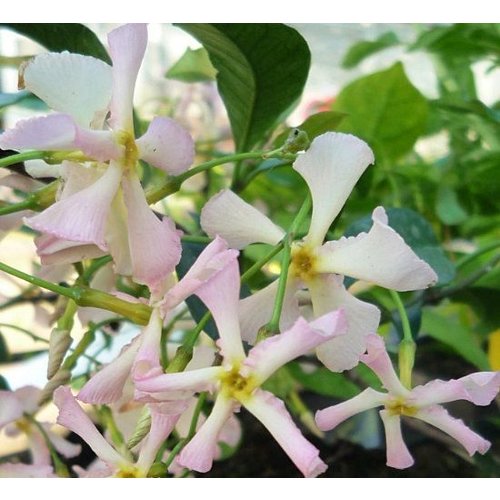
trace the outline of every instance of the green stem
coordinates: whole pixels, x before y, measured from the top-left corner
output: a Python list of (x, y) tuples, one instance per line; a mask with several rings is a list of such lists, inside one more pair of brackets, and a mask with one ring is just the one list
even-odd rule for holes
[(11, 155), (0, 159), (0, 168), (9, 166), (26, 161), (30, 160), (39, 159), (47, 159), (50, 155), (49, 153), (42, 151), (30, 151), (28, 152), (24, 152)]
[(204, 244), (207, 243), (207, 244), (211, 242), (213, 240), (210, 238), (205, 236), (193, 235), (185, 235), (181, 237), (182, 242), (196, 243), (200, 243)]
[(402, 383), (406, 388), (411, 389), (412, 385), (412, 372), (414, 364), (416, 345), (413, 339), (411, 328), (405, 307), (398, 293), (393, 290), (389, 290), (394, 303), (398, 310), (402, 324), (403, 334), (403, 338), (399, 346), (399, 365), (400, 379)]
[(490, 251), (500, 247), (500, 241), (495, 241), (479, 249), (475, 252), (471, 254), (465, 256), (458, 261), (456, 265), (457, 269), (461, 269), (472, 261)]
[(12, 204), (8, 204), (0, 207), (0, 216), (7, 215), (25, 210), (29, 210), (34, 208), (34, 204), (32, 199), (28, 198), (20, 202)]
[(276, 255), (283, 249), (284, 245), (284, 241), (282, 241), (274, 247), (263, 257), (257, 261), (246, 271), (241, 275), (241, 282), (244, 282), (248, 280), (266, 264)]

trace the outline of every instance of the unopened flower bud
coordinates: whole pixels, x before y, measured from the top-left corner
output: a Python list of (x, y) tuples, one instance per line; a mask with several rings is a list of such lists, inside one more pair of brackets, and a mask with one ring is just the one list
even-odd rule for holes
[(71, 370), (61, 369), (51, 378), (43, 389), (39, 399), (38, 404), (40, 406), (52, 399), (53, 392), (59, 387), (67, 383), (71, 380)]
[(56, 327), (51, 332), (49, 344), (49, 355), (47, 371), (47, 377), (49, 380), (53, 378), (61, 366), (63, 360), (72, 342), (72, 338), (68, 329), (61, 329)]

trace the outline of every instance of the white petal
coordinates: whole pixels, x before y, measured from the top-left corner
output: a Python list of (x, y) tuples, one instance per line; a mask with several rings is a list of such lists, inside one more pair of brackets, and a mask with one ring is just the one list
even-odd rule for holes
[(375, 283), (380, 286), (399, 291), (417, 290), (429, 287), (436, 283), (437, 275), (427, 263), (418, 257), (397, 232), (387, 225), (387, 216), (383, 207), (377, 207), (372, 214), (373, 225), (368, 233), (362, 233), (355, 237), (343, 238), (337, 241), (328, 242), (320, 249), (318, 258), (317, 267), (318, 272), (328, 272), (341, 274), (366, 281)]
[(252, 206), (244, 201), (230, 190), (223, 190), (208, 201), (202, 209), (200, 222), (203, 229), (209, 236), (214, 237), (218, 235), (225, 239), (232, 248), (241, 249), (250, 244), (260, 242), (275, 245), (285, 236), (284, 230), (277, 226), (268, 218)]
[(319, 450), (303, 437), (299, 429), (293, 421), (283, 402), (270, 393), (259, 389), (254, 395), (245, 402), (245, 408), (253, 414), (265, 426), (292, 461), (305, 477), (315, 477), (325, 472), (328, 466), (319, 458)]
[(313, 210), (310, 228), (306, 241), (314, 246), (321, 244), (331, 224), (342, 208), (355, 185), (367, 167), (374, 162), (373, 152), (365, 142), (354, 136), (341, 133), (329, 132), (315, 138), (307, 151), (298, 157), (294, 164), (293, 168), (300, 173), (307, 183), (311, 192), (313, 204)]
[(328, 431), (333, 429), (341, 423), (351, 417), (367, 410), (382, 405), (386, 399), (388, 395), (376, 391), (368, 387), (361, 393), (346, 401), (319, 411), (316, 414), (315, 419), (319, 429), (323, 431)]
[(94, 125), (100, 127), (108, 109), (111, 97), (111, 67), (102, 61), (93, 57), (65, 52), (59, 53), (47, 53), (39, 55), (29, 62), (25, 68), (23, 75), (25, 87), (45, 102), (54, 110), (72, 115), (79, 125), (89, 128)]
[(0, 428), (11, 422), (13, 422), (22, 417), (24, 409), (21, 403), (16, 396), (14, 392), (5, 390), (0, 390)]
[(309, 282), (309, 286), (315, 317), (336, 309), (341, 308), (345, 311), (348, 329), (346, 335), (340, 336), (321, 345), (316, 350), (318, 358), (323, 364), (331, 370), (337, 372), (352, 368), (358, 364), (360, 357), (366, 350), (367, 336), (377, 330), (381, 313), (377, 307), (356, 298), (345, 289), (342, 276), (330, 274), (318, 275)]
[(413, 466), (414, 460), (404, 442), (401, 431), (400, 415), (392, 415), (386, 410), (382, 410), (379, 412), (384, 425), (386, 437), (387, 457), (387, 465), (394, 468), (401, 469), (407, 468)]
[(51, 465), (31, 465), (19, 463), (4, 463), (0, 465), (0, 478), (54, 478), (59, 477), (54, 472)]

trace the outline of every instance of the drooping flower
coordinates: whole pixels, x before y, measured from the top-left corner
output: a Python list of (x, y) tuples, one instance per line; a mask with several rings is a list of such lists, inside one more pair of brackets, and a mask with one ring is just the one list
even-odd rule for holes
[(325, 431), (333, 429), (343, 421), (356, 414), (372, 408), (384, 406), (380, 413), (385, 429), (387, 452), (387, 465), (399, 469), (410, 467), (414, 461), (403, 440), (400, 420), (402, 416), (420, 419), (440, 429), (458, 441), (471, 456), (477, 452), (484, 454), (489, 450), (490, 443), (468, 427), (461, 420), (451, 417), (441, 404), (457, 400), (467, 400), (477, 405), (486, 406), (493, 400), (500, 388), (500, 372), (477, 372), (459, 379), (446, 381), (434, 380), (422, 386), (418, 386), (410, 390), (404, 387), (396, 375), (383, 340), (380, 336), (372, 334), (368, 339), (368, 353), (362, 356), (361, 361), (372, 369), (381, 381), (387, 392), (383, 393), (370, 388), (349, 400), (317, 412), (316, 421), (319, 428)]
[(28, 448), (31, 456), (31, 464), (15, 463), (0, 464), (0, 477), (55, 477), (52, 465), (50, 451), (45, 439), (45, 436), (50, 440), (51, 444), (59, 453), (68, 458), (77, 456), (81, 449), (80, 445), (71, 443), (59, 435), (53, 432), (49, 423), (42, 422), (38, 424), (43, 428), (44, 436), (38, 427), (27, 415), (34, 415), (38, 409), (37, 403), (42, 390), (32, 386), (26, 386), (13, 391), (0, 390), (0, 429), (5, 428), (6, 436), (15, 437), (21, 434), (26, 435)]
[(172, 272), (180, 257), (180, 238), (169, 218), (158, 219), (149, 208), (136, 171), (139, 158), (171, 174), (179, 174), (191, 165), (194, 155), (193, 141), (187, 132), (173, 120), (165, 117), (154, 118), (145, 134), (136, 141), (133, 123), (133, 96), (136, 79), (147, 44), (147, 27), (141, 24), (129, 24), (113, 30), (108, 37), (112, 67), (95, 58), (66, 52), (42, 54), (29, 62), (22, 72), (25, 87), (46, 102), (56, 113), (19, 122), (16, 127), (0, 135), (0, 148), (17, 150), (80, 151), (93, 163), (87, 166), (77, 165), (80, 170), (86, 169), (85, 179), (79, 178), (80, 187), (70, 194), (66, 193), (59, 201), (39, 214), (26, 220), (31, 227), (50, 237), (38, 247), (44, 257), (65, 249), (64, 257), (79, 260), (89, 254), (93, 257), (97, 250), (112, 253), (117, 273), (133, 276), (135, 280), (153, 288)]
[(345, 332), (345, 323), (342, 311), (331, 312), (309, 324), (300, 317), (290, 329), (258, 344), (245, 356), (238, 322), (239, 276), (237, 262), (233, 261), (213, 279), (198, 287), (195, 293), (211, 311), (217, 325), (220, 337), (218, 344), (223, 361), (221, 365), (185, 372), (154, 375), (136, 379), (136, 387), (142, 393), (149, 393), (152, 401), (167, 401), (184, 393), (186, 397), (194, 393), (208, 390), (217, 393), (213, 410), (193, 438), (182, 451), (178, 459), (180, 465), (201, 472), (210, 470), (216, 451), (217, 439), (225, 423), (233, 413), (243, 406), (261, 421), (299, 469), (305, 476), (314, 477), (326, 470), (326, 465), (320, 460), (318, 450), (304, 438), (286, 410), (283, 402), (271, 393), (262, 389), (261, 385), (280, 367), (299, 356), (307, 353), (321, 343)]
[[(320, 345), (317, 350), (318, 358), (331, 370), (340, 371), (354, 367), (365, 350), (367, 335), (376, 330), (380, 320), (380, 311), (373, 305), (357, 299), (346, 290), (343, 284), (343, 275), (374, 283), (400, 292), (425, 288), (435, 283), (437, 276), (430, 266), (418, 257), (399, 235), (388, 224), (387, 215), (381, 206), (373, 211), (373, 225), (369, 232), (353, 237), (323, 243), (328, 229), (341, 210), (354, 186), (367, 167), (374, 162), (373, 153), (366, 143), (351, 135), (329, 132), (315, 138), (308, 150), (297, 158), (293, 167), (305, 180), (311, 192), (313, 208), (309, 231), (303, 240), (292, 243), (290, 266), (280, 327), (286, 330), (299, 315), (296, 292), (305, 286), (309, 289), (315, 318), (339, 307), (344, 308), (349, 328), (348, 334)], [(257, 210), (226, 189), (211, 199), (202, 210), (201, 225), (209, 236), (221, 235), (232, 247), (241, 248), (251, 243), (261, 242), (276, 245), (286, 233)], [(270, 320), (277, 287), (277, 280), (241, 302), (242, 332), (244, 339), (251, 343), (255, 341), (258, 329)]]

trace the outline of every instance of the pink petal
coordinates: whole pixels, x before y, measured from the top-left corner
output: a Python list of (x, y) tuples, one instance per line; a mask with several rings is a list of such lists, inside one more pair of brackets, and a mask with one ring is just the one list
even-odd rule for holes
[(232, 248), (242, 249), (250, 244), (260, 242), (275, 245), (284, 237), (285, 232), (254, 207), (244, 201), (230, 190), (223, 190), (209, 200), (202, 209), (200, 222), (203, 229), (209, 236), (214, 237), (218, 235), (225, 239)]
[(51, 464), (51, 458), (50, 451), (44, 438), (38, 429), (35, 429), (31, 432), (27, 433), (29, 445), (30, 452), (33, 464), (39, 466), (46, 466)]
[(322, 274), (317, 276), (308, 283), (315, 316), (324, 314), (331, 310), (342, 308), (345, 313), (348, 329), (346, 335), (340, 336), (322, 344), (316, 350), (318, 358), (323, 364), (331, 370), (337, 372), (352, 368), (358, 364), (361, 356), (366, 350), (367, 339), (368, 335), (376, 331), (380, 320), (380, 311), (376, 306), (357, 299), (344, 288), (342, 276), (330, 274)]
[(368, 335), (367, 342), (367, 353), (361, 357), (361, 361), (373, 370), (388, 391), (394, 396), (400, 396), (406, 398), (410, 396), (410, 392), (402, 385), (395, 371), (389, 356), (386, 350), (384, 340), (377, 334)]
[(235, 250), (227, 250), (227, 244), (222, 238), (216, 237), (201, 253), (189, 270), (177, 284), (167, 292), (161, 303), (161, 306), (164, 312), (172, 309), (178, 305), (191, 295), (202, 285), (207, 281), (212, 279), (228, 265), (232, 262), (236, 261), (239, 253)]
[(128, 463), (104, 438), (97, 430), (95, 426), (76, 401), (68, 387), (60, 386), (54, 393), (54, 402), (59, 409), (59, 414), (56, 422), (69, 429), (80, 436), (92, 449), (98, 457), (108, 464), (115, 466), (119, 466)]
[(160, 357), (160, 349), (163, 320), (160, 315), (159, 309), (154, 307), (147, 326), (143, 331), (140, 338), (141, 340), (139, 350), (135, 358), (132, 372), (134, 379), (141, 378), (145, 378), (149, 372), (159, 368), (161, 372)]
[(108, 130), (91, 130), (78, 127), (76, 131), (75, 145), (77, 149), (79, 149), (89, 158), (98, 161), (118, 160), (123, 154), (122, 148), (116, 141), (112, 132)]
[(265, 426), (292, 461), (305, 477), (315, 477), (325, 472), (328, 466), (319, 458), (319, 450), (303, 437), (299, 429), (293, 421), (285, 407), (284, 403), (269, 392), (258, 389), (254, 395), (245, 402), (245, 408), (253, 414)]
[(145, 284), (153, 289), (159, 286), (164, 279), (173, 271), (180, 260), (181, 252), (180, 234), (171, 220), (165, 216), (162, 220), (158, 219), (148, 206), (143, 189), (138, 178), (134, 173), (123, 178), (124, 199), (127, 209), (127, 214), (129, 241), (133, 270), (133, 277), (137, 282)]
[(213, 390), (215, 385), (223, 371), (223, 367), (208, 367), (189, 371), (163, 374), (146, 378), (140, 378), (136, 379), (135, 384), (136, 388), (140, 391), (154, 393), (174, 391), (185, 391), (192, 394), (196, 392), (202, 392), (208, 390)]
[(151, 428), (142, 445), (137, 462), (137, 466), (146, 475), (154, 461), (158, 451), (174, 428), (181, 414), (186, 409), (186, 401), (181, 401), (173, 403), (163, 403), (150, 405), (151, 419)]
[(437, 275), (429, 265), (417, 256), (396, 231), (387, 225), (388, 220), (385, 211), (382, 207), (377, 207), (372, 214), (373, 225), (368, 233), (362, 233), (355, 237), (343, 238), (337, 241), (328, 242), (321, 248), (317, 264), (318, 272), (328, 272), (340, 274), (375, 283), (380, 286), (399, 291), (417, 290), (429, 287), (436, 283)]
[(319, 429), (323, 431), (328, 431), (333, 429), (341, 423), (354, 415), (384, 404), (388, 395), (376, 391), (368, 387), (361, 393), (346, 401), (319, 411), (316, 414), (315, 419)]
[(49, 426), (44, 426), (45, 429), (50, 441), (58, 453), (67, 458), (73, 458), (77, 456), (81, 453), (82, 448), (80, 444), (73, 443), (69, 441), (63, 437), (50, 430)]
[(122, 173), (118, 165), (111, 163), (101, 178), (89, 187), (52, 205), (41, 213), (25, 221), (27, 225), (41, 232), (50, 234), (62, 239), (85, 243), (92, 243), (98, 246), (101, 250), (106, 251), (107, 247), (105, 240), (105, 230), (112, 201), (118, 188)]
[(9, 423), (14, 422), (23, 416), (23, 406), (17, 398), (14, 392), (4, 390), (0, 390), (0, 429)]
[(94, 259), (106, 255), (106, 253), (93, 244), (82, 244), (78, 242), (60, 239), (50, 234), (42, 234), (35, 239), (35, 243), (38, 255), (43, 265), (57, 265), (68, 264), (81, 261), (85, 259)]
[(177, 175), (187, 170), (194, 160), (195, 153), (193, 140), (187, 131), (179, 124), (170, 118), (164, 117), (155, 117), (151, 122), (145, 134), (136, 141), (140, 158), (154, 166), (161, 169), (170, 174)]
[(434, 380), (422, 386), (415, 387), (412, 392), (412, 397), (414, 397), (417, 404), (422, 406), (453, 401), (460, 399), (466, 400), (478, 405), (484, 406), (489, 405), (498, 393), (500, 388), (500, 372), (477, 372), (459, 379), (446, 381), (438, 380)]
[(6, 150), (11, 149), (20, 151), (29, 150), (54, 151), (69, 150), (76, 149), (75, 140), (76, 130), (76, 126), (73, 120), (70, 116), (63, 114), (55, 114), (47, 116), (37, 117), (18, 121), (15, 127), (6, 131), (0, 135), (0, 148)]
[(108, 109), (111, 97), (111, 67), (102, 61), (93, 57), (66, 52), (59, 53), (46, 53), (37, 56), (26, 65), (22, 73), (25, 87), (41, 99), (52, 109), (72, 116), (78, 124), (84, 127), (101, 127)]
[(51, 465), (31, 465), (19, 463), (4, 463), (0, 465), (0, 478), (54, 478), (59, 477), (54, 472)]
[(133, 119), (132, 115), (133, 105), (133, 97), (136, 79), (147, 46), (147, 28), (145, 24), (126, 24), (114, 30), (108, 34), (109, 51), (112, 59), (112, 85), (111, 118), (113, 129), (133, 130)]
[(14, 394), (22, 406), (25, 413), (33, 413), (39, 409), (38, 403), (42, 390), (36, 387), (28, 385), (15, 390)]
[(139, 348), (139, 340), (137, 337), (129, 346), (125, 347), (117, 358), (107, 365), (94, 375), (90, 379), (82, 388), (79, 392), (77, 397), (81, 402), (96, 404), (108, 404), (116, 402), (122, 397), (125, 384), (130, 377), (133, 363)]
[(387, 457), (387, 465), (394, 468), (403, 469), (410, 467), (414, 464), (414, 460), (404, 442), (401, 431), (400, 415), (391, 415), (389, 411), (385, 410), (379, 412), (384, 425), (386, 437)]
[(453, 418), (445, 409), (437, 405), (420, 409), (415, 417), (428, 423), (440, 429), (455, 439), (466, 449), (470, 456), (477, 452), (481, 454), (485, 454), (491, 446), (490, 442), (486, 440), (466, 426), (462, 420)]
[(61, 176), (63, 181), (62, 184), (62, 189), (57, 199), (59, 201), (79, 192), (95, 183), (102, 175), (107, 167), (104, 165), (96, 169), (94, 165), (90, 167), (83, 164), (69, 161), (63, 161), (60, 167)]
[(191, 440), (182, 451), (178, 458), (178, 463), (182, 466), (198, 472), (208, 472), (212, 466), (213, 460), (217, 453), (217, 448), (218, 438), (225, 423), (232, 413), (234, 404), (231, 399), (228, 399), (221, 395), (219, 395), (216, 400), (212, 411), (207, 419)]
[(245, 357), (239, 328), (238, 310), (240, 281), (238, 263), (236, 260), (232, 260), (219, 272), (210, 280), (207, 281), (194, 292), (201, 299), (212, 314), (218, 329), (220, 338), (218, 342), (220, 344), (221, 354), (224, 358), (225, 362), (230, 363), (242, 361)]
[(315, 138), (307, 151), (298, 157), (294, 164), (293, 168), (302, 175), (308, 185), (311, 192), (313, 204), (313, 211), (309, 232), (305, 241), (316, 247), (321, 244), (330, 226), (344, 205), (354, 186), (368, 166), (374, 162), (373, 153), (365, 142), (354, 136), (341, 133), (328, 132)]
[(260, 385), (279, 368), (299, 356), (307, 353), (322, 343), (338, 335), (345, 334), (347, 326), (344, 313), (340, 311), (333, 311), (309, 323), (301, 317), (297, 320), (291, 329), (262, 341), (252, 348), (244, 364), (253, 375), (257, 376)]

